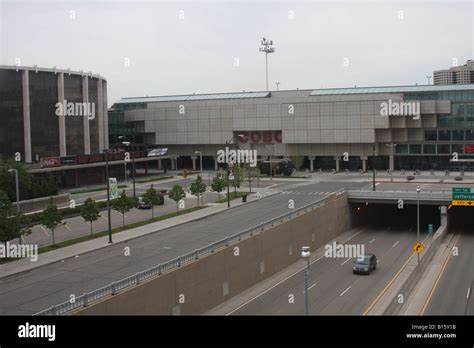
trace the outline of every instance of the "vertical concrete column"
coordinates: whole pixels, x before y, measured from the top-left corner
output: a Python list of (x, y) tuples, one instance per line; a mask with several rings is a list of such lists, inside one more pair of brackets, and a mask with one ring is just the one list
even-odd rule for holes
[(196, 170), (196, 161), (197, 157), (195, 156), (193, 156), (191, 157), (192, 161), (192, 166), (193, 170)]
[(109, 143), (108, 122), (108, 112), (107, 91), (107, 83), (104, 79), (102, 82), (103, 93), (102, 91), (103, 101), (103, 130), (104, 148), (107, 149), (109, 148)]
[(214, 168), (216, 172), (218, 170), (218, 166), (217, 157), (215, 156), (213, 156), (214, 162)]
[[(65, 119), (65, 115), (60, 115), (59, 117), (58, 115), (59, 135), (59, 144), (60, 156), (67, 156), (66, 140)], [(57, 75), (58, 95), (58, 102), (62, 104), (65, 99), (64, 92), (64, 73), (60, 73)]]
[(447, 216), (447, 207), (445, 206), (440, 206), (440, 221), (441, 225), (446, 225), (448, 223)]
[(339, 160), (340, 162), (340, 157), (336, 156), (334, 158), (336, 162), (336, 169), (335, 167), (336, 172), (339, 172), (340, 170), (340, 165)]
[(314, 163), (315, 157), (308, 157), (308, 158), (310, 162), (310, 172), (313, 172), (314, 170)]
[(99, 152), (101, 152), (102, 153), (105, 148), (104, 145), (104, 111), (103, 92), (102, 79), (98, 79), (97, 85), (98, 107), (97, 106), (98, 112), (97, 118), (98, 130), (98, 138)]
[(175, 163), (177, 162), (177, 158), (171, 158), (171, 169), (174, 170), (175, 170)]
[[(89, 118), (86, 116), (83, 117), (84, 140), (84, 154), (90, 154), (90, 137)], [(82, 85), (83, 103), (88, 104), (89, 100), (88, 85), (88, 76), (83, 76), (82, 79)]]
[(162, 169), (162, 160), (160, 159), (158, 159), (158, 169)]
[(30, 112), (30, 105), (29, 82), (29, 70), (22, 70), (22, 80), (23, 102), (23, 117), (24, 139), (24, 160), (27, 164), (32, 162), (31, 135)]
[(389, 169), (392, 173), (394, 170), (394, 155), (392, 154), (390, 155), (389, 156)]
[(365, 172), (367, 171), (367, 158), (368, 160), (367, 156), (361, 156), (360, 158), (362, 161), (362, 171)]

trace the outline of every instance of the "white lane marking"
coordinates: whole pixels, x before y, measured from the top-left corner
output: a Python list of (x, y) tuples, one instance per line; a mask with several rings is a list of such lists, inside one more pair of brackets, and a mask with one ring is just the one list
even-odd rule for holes
[(64, 224), (65, 227), (70, 231), (71, 231), (71, 228), (66, 224)]
[(398, 245), (399, 243), (399, 241), (396, 241), (393, 245), (392, 247), (394, 247)]
[(369, 244), (372, 244), (375, 240), (375, 238), (370, 241), (369, 240)]
[(378, 182), (374, 185), (377, 186), (381, 183)]
[(49, 237), (49, 234), (46, 230), (41, 224), (40, 226), (46, 235)]
[(308, 291), (312, 289), (313, 287), (317, 285), (317, 283), (312, 284), (309, 288), (308, 286)]
[(469, 286), (466, 297), (468, 300), (470, 296), (471, 289)]
[(340, 297), (341, 297), (353, 286), (350, 286), (344, 290), (339, 296)]
[[(280, 281), (271, 287), (265, 290), (259, 294), (252, 298), (248, 300), (242, 304), (226, 314), (225, 313), (226, 316), (230, 315), (238, 310), (242, 308), (256, 299), (260, 297), (271, 290), (285, 282), (292, 277), (306, 269), (307, 265), (305, 267), (294, 273), (290, 275), (284, 279)], [(367, 228), (365, 227), (351, 236), (350, 236), (342, 243), (345, 243), (353, 238), (362, 232)], [(311, 265), (325, 257), (324, 256), (324, 255), (309, 263)]]
[(352, 259), (353, 258), (349, 258), (346, 260), (342, 263), (341, 262), (341, 266), (348, 262), (348, 261)]

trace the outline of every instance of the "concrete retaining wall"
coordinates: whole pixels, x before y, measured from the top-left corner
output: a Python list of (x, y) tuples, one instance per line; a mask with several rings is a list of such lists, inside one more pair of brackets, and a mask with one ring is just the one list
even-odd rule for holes
[[(50, 198), (48, 195), (48, 197), (44, 197), (33, 199), (20, 201), (20, 211), (23, 213), (28, 213), (33, 212), (40, 211), (46, 208), (49, 202)], [(53, 199), (53, 203), (58, 205), (70, 202), (70, 193), (66, 193), (62, 194), (51, 196)], [(12, 202), (13, 206), (16, 211), (16, 202)]]
[(338, 196), (333, 195), (326, 199), (326, 204), (309, 212), (257, 234), (238, 243), (167, 274), (155, 278), (84, 308), (74, 314), (83, 315), (190, 315), (201, 314), (205, 312), (294, 263), (300, 258), (301, 246), (308, 245), (314, 250), (349, 229), (352, 225), (351, 216), (346, 193)]

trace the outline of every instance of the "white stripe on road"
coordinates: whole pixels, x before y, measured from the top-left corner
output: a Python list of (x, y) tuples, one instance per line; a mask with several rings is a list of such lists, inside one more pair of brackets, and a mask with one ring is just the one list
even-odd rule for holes
[[(306, 269), (307, 265), (305, 267), (299, 270), (280, 281), (271, 287), (265, 290), (259, 294), (248, 300), (242, 304), (226, 314), (225, 313), (226, 316), (230, 315), (235, 312), (244, 307), (248, 304), (280, 285), (297, 274), (301, 272)], [(353, 238), (362, 232), (367, 228), (365, 227), (360, 230), (347, 238), (343, 243), (345, 243)], [(320, 260), (324, 258), (324, 255), (309, 263), (311, 265)]]
[(471, 290), (470, 286), (468, 289), (466, 298), (469, 299)]
[(396, 241), (393, 245), (392, 247), (394, 247), (398, 245), (399, 243), (399, 241)]
[(49, 237), (49, 234), (46, 230), (41, 224), (40, 226), (46, 235)]
[(71, 231), (70, 227), (66, 224), (64, 224), (65, 227), (70, 231)]
[(348, 261), (352, 259), (353, 258), (348, 258), (348, 259), (344, 261), (341, 265), (341, 266), (348, 262)]
[(341, 297), (352, 287), (350, 286), (344, 290), (339, 296), (340, 297)]
[(372, 244), (375, 240), (375, 238), (370, 241), (369, 240), (369, 244)]
[(314, 283), (314, 284), (309, 287), (308, 286), (308, 291), (312, 289), (313, 287), (317, 285), (317, 283)]

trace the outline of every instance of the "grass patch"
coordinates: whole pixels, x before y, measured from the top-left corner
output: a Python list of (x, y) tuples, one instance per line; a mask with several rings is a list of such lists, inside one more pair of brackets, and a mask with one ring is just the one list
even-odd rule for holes
[[(156, 218), (141, 221), (125, 225), (126, 226), (117, 227), (112, 229), (112, 234), (118, 233), (129, 229), (138, 227), (146, 225), (151, 223), (156, 222), (183, 215), (198, 210), (205, 208), (206, 207), (196, 207), (192, 208), (181, 210), (177, 213), (175, 212), (155, 217)], [(64, 241), (58, 243), (54, 246), (50, 245), (38, 248), (38, 254), (39, 254), (55, 250), (72, 245), (87, 241), (106, 236), (108, 235), (108, 230), (97, 232), (92, 235), (87, 235)]]
[[(250, 193), (246, 192), (242, 192), (238, 191), (236, 192), (230, 192), (230, 199), (231, 201), (237, 199), (241, 198), (243, 195), (247, 195)], [(218, 203), (222, 203), (227, 202), (227, 193), (226, 193), (224, 198), (223, 198), (216, 202)]]

